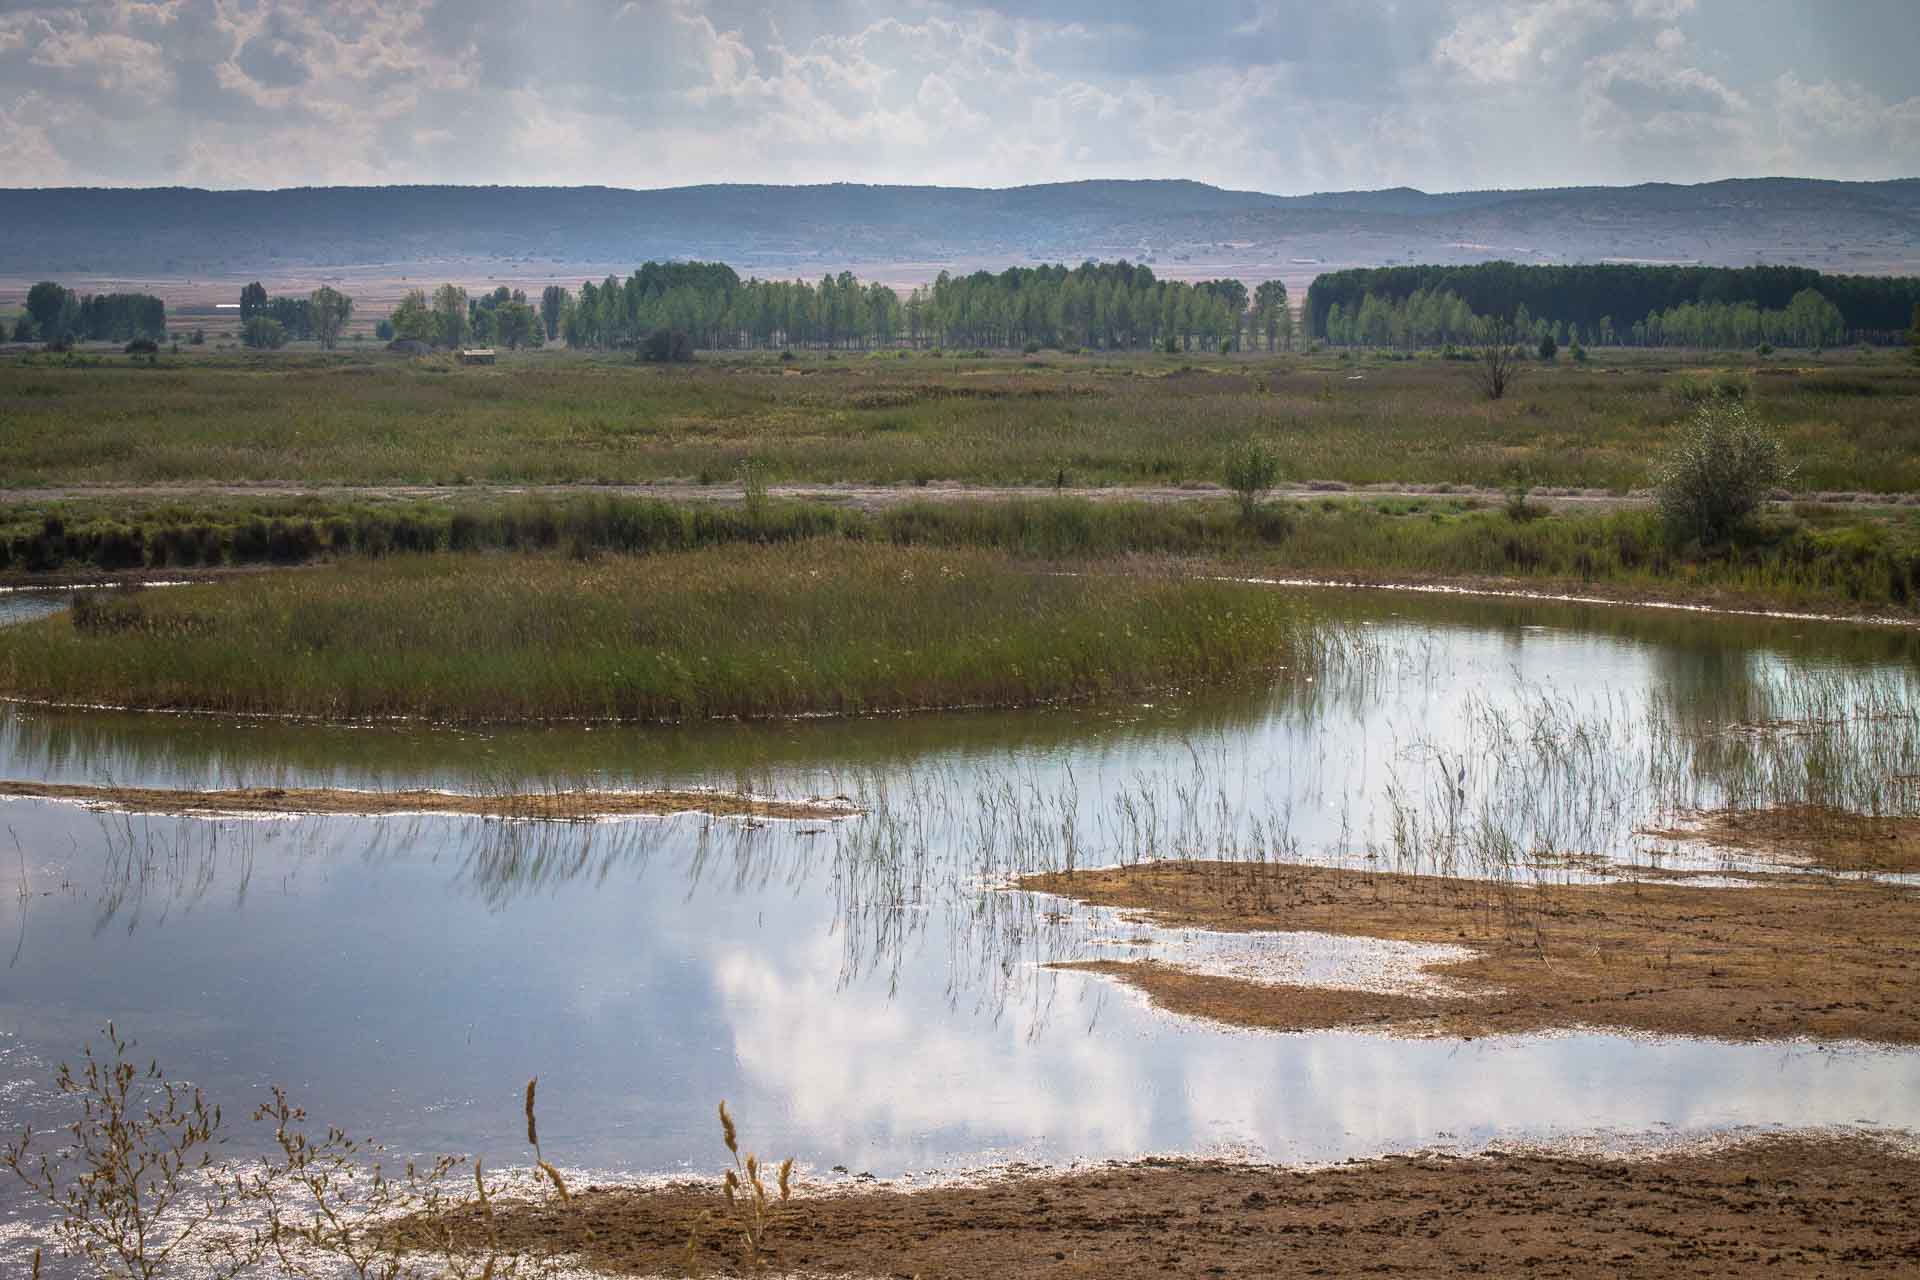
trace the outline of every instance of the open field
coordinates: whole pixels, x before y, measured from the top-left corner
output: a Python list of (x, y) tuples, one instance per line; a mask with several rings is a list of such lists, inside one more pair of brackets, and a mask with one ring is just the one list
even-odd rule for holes
[(996, 553), (813, 541), (782, 548), (735, 546), (644, 558), (616, 557), (586, 563), (555, 557), (397, 557), (227, 583), (84, 597), (71, 613), (0, 631), (0, 692), (55, 702), (353, 719), (398, 716), (477, 721), (584, 719), (650, 720), (865, 712), (963, 705), (1018, 705), (1215, 680), (1313, 662), (1321, 636), (1307, 612), (1281, 594), (1230, 584), (1170, 578), (1073, 577), (1035, 571)]
[(414, 361), (378, 353), (162, 356), (152, 369), (116, 355), (0, 359), (0, 474), (9, 488), (97, 485), (341, 485), (727, 482), (751, 459), (765, 481), (908, 485), (946, 481), (1034, 486), (1215, 484), (1228, 446), (1258, 436), (1280, 453), (1286, 482), (1565, 487), (1627, 492), (1647, 484), (1650, 463), (1692, 408), (1691, 393), (1721, 380), (1744, 389), (1762, 420), (1783, 432), (1799, 490), (1907, 494), (1920, 488), (1920, 377), (1894, 353), (1711, 357), (1611, 351), (1585, 365), (1534, 366), (1509, 398), (1490, 405), (1473, 391), (1469, 365), (1432, 358), (1099, 355), (973, 356), (891, 352), (707, 358), (673, 370), (563, 352), (508, 353), (494, 368), (459, 368), (443, 357)]

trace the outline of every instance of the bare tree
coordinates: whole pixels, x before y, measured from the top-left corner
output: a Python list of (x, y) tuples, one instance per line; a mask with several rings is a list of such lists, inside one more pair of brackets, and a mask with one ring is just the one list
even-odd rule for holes
[(1519, 379), (1523, 367), (1524, 353), (1519, 344), (1517, 332), (1511, 322), (1495, 318), (1488, 321), (1478, 353), (1475, 369), (1475, 383), (1488, 401), (1499, 401)]

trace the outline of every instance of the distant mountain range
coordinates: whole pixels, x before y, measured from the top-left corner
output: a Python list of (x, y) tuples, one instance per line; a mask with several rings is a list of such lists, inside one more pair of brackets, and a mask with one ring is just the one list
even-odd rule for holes
[(1094, 258), (1146, 260), (1163, 274), (1310, 275), (1324, 267), (1414, 262), (1653, 260), (1744, 266), (1762, 260), (1865, 273), (1920, 271), (1920, 178), (1867, 183), (1770, 178), (1703, 183), (1430, 194), (1406, 188), (1285, 197), (1181, 181), (1091, 181), (996, 189), (850, 185), (784, 186), (716, 185), (663, 189), (410, 186), (232, 191), (188, 189), (0, 189), (0, 276), (179, 277), (346, 271), (434, 264), (505, 265), (521, 273), (596, 263), (629, 267), (647, 259), (706, 258), (765, 275), (806, 274), (845, 267), (888, 278), (927, 276), (936, 271)]

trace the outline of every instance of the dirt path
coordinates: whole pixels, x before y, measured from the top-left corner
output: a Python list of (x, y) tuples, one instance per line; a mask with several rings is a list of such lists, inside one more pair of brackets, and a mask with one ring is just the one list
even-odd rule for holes
[[(918, 1191), (888, 1187), (817, 1196), (804, 1185), (768, 1231), (770, 1274), (947, 1278), (1006, 1277), (1463, 1275), (1585, 1277), (1914, 1275), (1920, 1268), (1920, 1157), (1860, 1136), (1809, 1134), (1711, 1151), (1630, 1160), (1511, 1152), (1462, 1159), (1422, 1153), (1310, 1170), (1189, 1161), (1148, 1162)], [(711, 1185), (576, 1192), (571, 1202), (495, 1206), (503, 1246), (576, 1251), (597, 1271), (632, 1275), (747, 1275), (735, 1234), (713, 1225), (686, 1269), (689, 1228), (704, 1210), (724, 1214), (720, 1193)]]
[(1630, 881), (1589, 884), (1534, 885), (1275, 864), (1162, 862), (1023, 878), (1018, 887), (1142, 915), (1157, 925), (1248, 932), (1304, 931), (1464, 947), (1470, 958), (1428, 967), (1435, 990), (1410, 994), (1263, 982), (1199, 972), (1151, 960), (1108, 959), (1059, 966), (1100, 973), (1129, 984), (1168, 1011), (1234, 1025), (1283, 1031), (1360, 1027), (1398, 1035), (1479, 1037), (1588, 1027), (1745, 1041), (1791, 1037), (1920, 1045), (1920, 890), (1910, 885), (1809, 875), (1766, 875), (1740, 887)]
[(203, 791), (64, 784), (36, 781), (0, 781), (0, 797), (64, 800), (115, 811), (193, 815), (275, 814), (375, 816), (401, 814), (464, 815), (562, 821), (621, 816), (658, 816), (694, 811), (719, 816), (807, 819), (830, 819), (850, 816), (858, 811), (845, 797), (793, 801), (709, 791), (561, 791), (528, 793), (478, 794), (425, 790), (376, 791), (302, 788), (261, 788)]

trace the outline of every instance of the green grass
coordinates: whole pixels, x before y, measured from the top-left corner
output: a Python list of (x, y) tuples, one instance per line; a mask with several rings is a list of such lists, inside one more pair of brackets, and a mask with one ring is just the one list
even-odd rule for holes
[(1319, 632), (1299, 601), (1270, 590), (1151, 576), (1083, 577), (1036, 571), (996, 552), (851, 544), (824, 539), (777, 548), (742, 546), (581, 562), (547, 555), (398, 556), (215, 584), (103, 596), (65, 615), (0, 631), (0, 690), (12, 696), (116, 705), (345, 718), (415, 716), (449, 720), (655, 719), (863, 712), (955, 705), (1020, 705), (1205, 681), (1312, 662)]
[(1636, 488), (1690, 406), (1685, 389), (1728, 377), (1744, 386), (1761, 419), (1781, 432), (1804, 489), (1920, 492), (1920, 376), (1894, 355), (1716, 359), (1678, 353), (1606, 353), (1587, 365), (1535, 366), (1506, 401), (1485, 403), (1458, 362), (1305, 356), (1067, 356), (980, 359), (882, 353), (803, 358), (789, 368), (768, 357), (705, 357), (692, 368), (666, 370), (566, 352), (515, 353), (484, 370), (363, 352), (238, 355), (187, 350), (148, 369), (115, 355), (0, 359), (0, 475), (9, 486), (265, 482), (322, 485), (616, 482), (730, 480), (751, 456), (772, 482), (909, 483), (939, 481), (1042, 485), (1218, 483), (1229, 448), (1256, 436), (1280, 455), (1282, 481)]
[(1753, 521), (1725, 545), (1708, 548), (1674, 543), (1651, 509), (1539, 512), (1444, 495), (1376, 500), (1347, 496), (1267, 504), (1246, 520), (1227, 498), (1179, 503), (1098, 502), (1074, 498), (911, 502), (872, 513), (824, 504), (773, 502), (759, 508), (579, 495), (570, 498), (371, 503), (307, 499), (186, 504), (95, 500), (22, 505), (0, 519), (0, 567), (24, 582), (46, 572), (136, 568), (170, 571), (213, 565), (281, 564), (388, 556), (396, 552), (559, 551), (582, 557), (600, 553), (668, 553), (745, 544), (771, 546), (828, 537), (854, 543), (997, 551), (1026, 558), (1086, 563), (1145, 555), (1202, 559), (1254, 573), (1327, 575), (1367, 579), (1498, 578), (1548, 588), (1572, 586), (1818, 610), (1885, 609), (1910, 612), (1920, 605), (1920, 508), (1874, 511), (1806, 504)]

